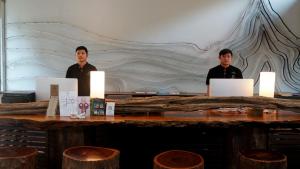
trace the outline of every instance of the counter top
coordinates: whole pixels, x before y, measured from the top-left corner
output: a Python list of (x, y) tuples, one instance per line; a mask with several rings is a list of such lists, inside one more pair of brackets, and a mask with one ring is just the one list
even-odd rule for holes
[(187, 126), (204, 127), (228, 127), (256, 125), (267, 126), (286, 126), (300, 127), (300, 114), (291, 111), (281, 110), (266, 109), (261, 112), (257, 112), (257, 110), (224, 108), (222, 109), (213, 109), (209, 110), (188, 112), (180, 111), (169, 111), (163, 112), (159, 115), (117, 115), (113, 117), (105, 116), (95, 116), (87, 117), (84, 119), (73, 119), (69, 117), (64, 117), (56, 116), (48, 117), (44, 115), (0, 115), (0, 125), (38, 128), (43, 129), (50, 128), (57, 128), (71, 126), (84, 126), (108, 124), (115, 125), (131, 125), (145, 127), (163, 126), (166, 127), (183, 127)]

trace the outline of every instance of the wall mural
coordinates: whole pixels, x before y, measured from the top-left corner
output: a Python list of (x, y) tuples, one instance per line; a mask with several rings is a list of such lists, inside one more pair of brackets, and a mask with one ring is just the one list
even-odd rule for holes
[(270, 1), (266, 0), (255, 0), (252, 1), (242, 17), (240, 22), (233, 33), (230, 38), (222, 43), (223, 46), (229, 46), (235, 53), (238, 56), (236, 66), (242, 69), (245, 76), (255, 79), (256, 86), (258, 85), (259, 73), (261, 71), (276, 71), (276, 83), (277, 91), (290, 91), (299, 92), (300, 90), (300, 47), (300, 39), (289, 29), (280, 16), (272, 7)]
[(100, 70), (105, 70), (107, 79), (106, 84), (106, 90), (115, 92), (134, 91), (158, 92), (164, 94), (169, 92), (173, 93), (184, 92), (206, 92), (205, 78), (209, 68), (217, 65), (215, 58), (217, 52), (225, 46), (234, 50), (234, 59), (233, 64), (242, 70), (245, 78), (253, 78), (257, 89), (260, 71), (276, 71), (276, 91), (300, 92), (300, 40), (287, 26), (276, 11), (274, 11), (269, 0), (252, 0), (232, 33), (227, 39), (221, 42), (217, 42), (204, 49), (199, 48), (196, 44), (190, 43), (146, 43), (114, 39), (97, 34), (76, 26), (58, 22), (29, 22), (7, 23), (7, 78), (8, 90), (34, 90), (34, 78), (39, 76), (64, 77), (67, 67), (74, 63), (74, 49), (79, 43), (89, 47), (89, 62), (93, 64)]

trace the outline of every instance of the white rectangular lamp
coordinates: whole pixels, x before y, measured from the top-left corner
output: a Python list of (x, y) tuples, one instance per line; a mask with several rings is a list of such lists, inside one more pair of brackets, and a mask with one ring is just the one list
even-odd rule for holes
[(274, 98), (275, 84), (275, 72), (260, 72), (260, 76), (259, 91), (259, 96), (269, 97)]
[(90, 109), (91, 111), (91, 115), (105, 115), (105, 76), (105, 72), (103, 71), (91, 71), (90, 74), (90, 95), (91, 101), (90, 105), (91, 105)]

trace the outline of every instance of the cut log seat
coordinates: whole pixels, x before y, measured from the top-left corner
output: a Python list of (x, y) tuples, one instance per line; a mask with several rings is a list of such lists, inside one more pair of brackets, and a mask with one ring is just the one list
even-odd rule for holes
[(277, 152), (273, 151), (259, 150), (247, 150), (240, 153), (240, 169), (283, 169), (287, 169), (287, 158), (284, 154)]
[(181, 168), (188, 169), (204, 169), (204, 161), (201, 155), (194, 153), (186, 151), (180, 150), (171, 150), (158, 154), (154, 159), (154, 169), (177, 169)]
[(11, 147), (9, 148), (0, 148), (0, 169), (35, 169), (36, 167), (36, 157), (38, 153), (34, 148), (24, 147)]
[(76, 147), (72, 147), (64, 151), (63, 156), (63, 169), (93, 169), (97, 168), (106, 169), (119, 169), (119, 156), (120, 152), (118, 150), (100, 147), (80, 146)]

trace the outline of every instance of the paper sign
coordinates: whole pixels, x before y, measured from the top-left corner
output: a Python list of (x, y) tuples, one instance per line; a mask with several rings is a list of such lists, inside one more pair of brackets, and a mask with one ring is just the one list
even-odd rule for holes
[(78, 110), (77, 113), (78, 111), (78, 116), (83, 118), (87, 116), (90, 116), (90, 97), (84, 96), (81, 96), (77, 97), (77, 103), (78, 107), (77, 105)]
[(77, 114), (77, 95), (75, 91), (60, 91), (59, 94), (59, 100), (60, 112), (60, 116), (71, 116), (73, 114)]
[(48, 104), (47, 112), (47, 116), (55, 116), (56, 114), (56, 113), (58, 106), (58, 96), (51, 96), (51, 97)]
[(91, 100), (91, 115), (105, 115), (105, 101), (104, 99), (94, 98), (92, 99)]
[(114, 116), (115, 104), (115, 102), (107, 102), (106, 105), (106, 116)]
[(53, 96), (58, 96), (59, 94), (59, 86), (55, 84), (51, 84), (50, 87), (50, 97)]

